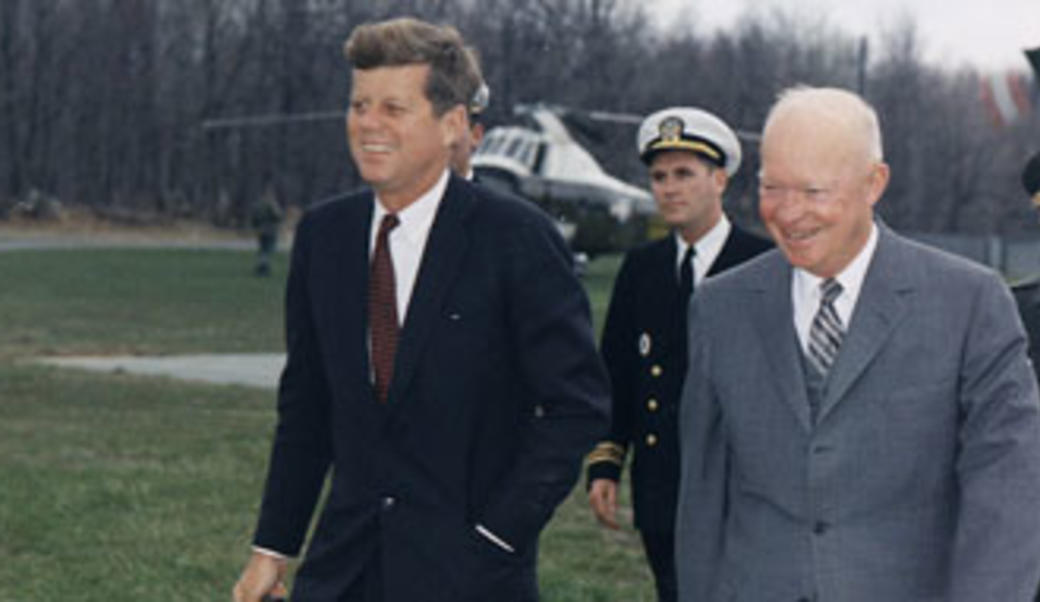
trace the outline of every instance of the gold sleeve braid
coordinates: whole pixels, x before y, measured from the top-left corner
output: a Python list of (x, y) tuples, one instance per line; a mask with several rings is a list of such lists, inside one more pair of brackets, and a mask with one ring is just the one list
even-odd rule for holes
[(601, 462), (609, 462), (619, 466), (623, 466), (626, 450), (624, 446), (611, 441), (602, 441), (587, 455), (587, 462), (590, 464)]

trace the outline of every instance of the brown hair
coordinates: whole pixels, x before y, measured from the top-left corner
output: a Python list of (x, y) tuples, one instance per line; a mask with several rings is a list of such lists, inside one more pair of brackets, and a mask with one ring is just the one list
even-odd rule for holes
[(436, 25), (408, 17), (364, 24), (355, 28), (344, 44), (344, 54), (354, 68), (360, 70), (416, 64), (428, 64), (430, 68), (425, 90), (426, 96), (433, 106), (435, 114), (441, 115), (456, 105), (468, 106), (483, 80), (477, 56), (473, 49), (466, 46), (460, 34), (454, 27)]

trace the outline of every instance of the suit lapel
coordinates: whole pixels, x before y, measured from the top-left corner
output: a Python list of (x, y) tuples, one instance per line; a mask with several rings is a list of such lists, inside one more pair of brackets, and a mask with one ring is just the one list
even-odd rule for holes
[(367, 388), (369, 382), (368, 333), (367, 319), (368, 245), (374, 198), (369, 191), (358, 197), (349, 197), (343, 201), (341, 209), (332, 213), (333, 219), (315, 224), (316, 231), (313, 238), (311, 286), (321, 291), (312, 298), (321, 318), (322, 338), (335, 367), (331, 372), (334, 378), (343, 379), (343, 386), (349, 388), (363, 386)]
[(839, 353), (830, 375), (830, 380), (820, 407), (819, 420), (823, 419), (842, 399), (883, 347), (885, 343), (907, 315), (914, 287), (900, 259), (899, 239), (879, 223), (879, 239), (875, 254), (867, 271), (855, 309)]
[(469, 236), (464, 222), (476, 199), (468, 185), (452, 175), (432, 226), (423, 254), (417, 279), (413, 289), (395, 360), (394, 373), (388, 398), (391, 404), (400, 399), (414, 374), (417, 364), (443, 301), (444, 294), (455, 279), (469, 245)]
[(654, 324), (662, 332), (652, 341), (661, 355), (667, 354), (673, 345), (685, 345), (686, 336), (670, 336), (666, 334), (669, 330), (676, 330), (685, 327), (685, 313), (689, 309), (682, 305), (682, 297), (679, 289), (678, 260), (678, 250), (674, 232), (669, 232), (669, 235), (656, 246), (653, 251), (655, 255), (648, 261), (647, 269), (655, 272), (650, 284), (654, 294), (648, 301), (655, 309), (650, 314), (648, 324)]
[[(373, 193), (368, 193), (364, 203), (359, 210), (361, 217), (349, 221), (353, 232), (345, 232), (338, 243), (344, 246), (343, 255), (349, 263), (345, 270), (345, 274), (360, 274), (359, 278), (339, 278), (333, 279), (337, 286), (348, 288), (346, 301), (336, 315), (349, 316), (363, 316), (361, 320), (348, 325), (349, 331), (347, 338), (353, 348), (348, 350), (348, 357), (361, 357), (361, 370), (356, 373), (362, 382), (370, 383), (371, 370), (368, 349), (368, 309), (369, 247), (375, 200)], [(353, 282), (361, 282), (362, 286), (352, 287), (347, 284)], [(374, 395), (374, 390), (369, 389)]]
[(741, 252), (742, 239), (742, 233), (734, 223), (718, 255), (707, 272), (706, 276), (710, 277), (738, 264), (745, 258), (745, 254)]
[(781, 396), (791, 409), (807, 433), (811, 428), (809, 405), (798, 343), (793, 323), (793, 310), (791, 298), (791, 269), (779, 252), (769, 258), (775, 264), (763, 272), (768, 276), (763, 279), (756, 303), (760, 304), (758, 310), (753, 312), (756, 327), (762, 339), (761, 349), (767, 358)]

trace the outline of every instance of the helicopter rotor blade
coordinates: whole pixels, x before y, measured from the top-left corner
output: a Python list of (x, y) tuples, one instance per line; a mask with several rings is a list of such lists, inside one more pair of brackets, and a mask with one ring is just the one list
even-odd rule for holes
[[(594, 110), (583, 110), (570, 108), (554, 107), (546, 107), (553, 110), (575, 115), (579, 114), (588, 119), (595, 121), (607, 122), (638, 126), (646, 116), (640, 114)], [(735, 132), (740, 139), (751, 143), (758, 143), (761, 139), (760, 133), (748, 130), (736, 129)]]
[(202, 129), (206, 130), (244, 128), (249, 127), (265, 127), (292, 123), (322, 121), (345, 118), (345, 111), (331, 111), (283, 114), (285, 113), (245, 116), (216, 118), (204, 120), (201, 124)]

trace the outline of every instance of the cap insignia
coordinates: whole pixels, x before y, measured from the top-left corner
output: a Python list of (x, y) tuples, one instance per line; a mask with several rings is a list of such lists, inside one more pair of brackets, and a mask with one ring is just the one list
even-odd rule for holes
[(659, 128), (660, 137), (662, 142), (675, 142), (680, 140), (684, 127), (684, 122), (678, 117), (674, 116), (670, 116), (661, 121)]

